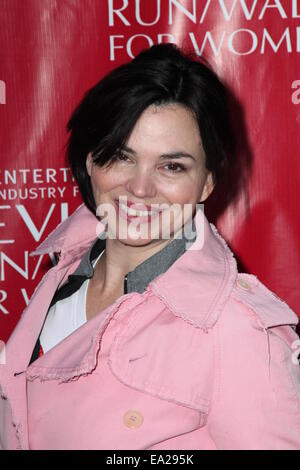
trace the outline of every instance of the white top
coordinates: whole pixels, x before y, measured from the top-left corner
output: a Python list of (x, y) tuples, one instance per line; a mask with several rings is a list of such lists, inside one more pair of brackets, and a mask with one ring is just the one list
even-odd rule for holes
[[(86, 299), (87, 291), (90, 279), (86, 279), (78, 290), (68, 297), (59, 301), (50, 308), (40, 336), (40, 343), (44, 353), (45, 353), (55, 346), (61, 341), (74, 332), (78, 328), (84, 324), (87, 320), (86, 311)], [(93, 267), (94, 267), (104, 252), (105, 249), (93, 263)]]

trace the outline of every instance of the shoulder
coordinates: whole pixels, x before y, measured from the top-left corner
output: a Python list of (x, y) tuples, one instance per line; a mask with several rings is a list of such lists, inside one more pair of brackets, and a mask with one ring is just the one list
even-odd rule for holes
[(90, 212), (84, 204), (82, 204), (66, 219), (61, 222), (30, 255), (38, 255), (48, 253), (64, 253), (77, 251), (78, 247), (84, 246), (85, 247), (90, 245), (95, 239), (95, 237), (103, 231), (103, 225), (98, 220), (95, 215)]
[(298, 321), (298, 317), (288, 305), (273, 292), (266, 287), (256, 276), (243, 273), (239, 273), (234, 287), (232, 292), (231, 299), (242, 307), (242, 306), (254, 316), (261, 327), (264, 329), (270, 328), (282, 325), (297, 325)]
[[(281, 362), (284, 355), (291, 357), (291, 355), (297, 356), (300, 344), (299, 337), (295, 330), (299, 320), (297, 316), (289, 306), (274, 293), (265, 286), (256, 276), (247, 274), (238, 274), (236, 282), (229, 299), (219, 320), (218, 325), (218, 335), (220, 335), (220, 340), (229, 355), (244, 352), (246, 361), (249, 357), (258, 359), (258, 360), (271, 354), (273, 358)], [(299, 364), (295, 358), (295, 365)]]

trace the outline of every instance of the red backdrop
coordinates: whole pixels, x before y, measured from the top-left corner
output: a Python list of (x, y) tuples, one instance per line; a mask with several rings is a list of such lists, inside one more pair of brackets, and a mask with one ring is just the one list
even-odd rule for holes
[(20, 0), (0, 0), (0, 116), (1, 148), (0, 197), (0, 340), (6, 341), (40, 278), (52, 261), (51, 256), (32, 257), (28, 254), (42, 241), (53, 228), (80, 204), (78, 191), (64, 160), (65, 126), (70, 113), (87, 88), (91, 87), (108, 71), (133, 57), (142, 49), (153, 43), (172, 41), (208, 58), (215, 69), (226, 81), (241, 104), (240, 114), (243, 118), (247, 131), (242, 133), (249, 165), (246, 184), (236, 200), (217, 218), (217, 225), (246, 270), (255, 274), (270, 288), (286, 301), (299, 315), (300, 311), (300, 241), (299, 206), (297, 189), (300, 185), (299, 146), (300, 102), (300, 0)]

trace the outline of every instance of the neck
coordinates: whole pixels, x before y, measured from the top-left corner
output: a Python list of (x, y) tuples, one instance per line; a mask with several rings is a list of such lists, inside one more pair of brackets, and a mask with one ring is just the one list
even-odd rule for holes
[(114, 288), (121, 285), (123, 286), (124, 277), (128, 272), (132, 271), (140, 264), (162, 249), (174, 239), (151, 241), (149, 244), (141, 246), (134, 246), (123, 243), (116, 239), (111, 239), (107, 238), (106, 243), (106, 248), (105, 252), (97, 264), (95, 268), (95, 273), (101, 285), (103, 290)]

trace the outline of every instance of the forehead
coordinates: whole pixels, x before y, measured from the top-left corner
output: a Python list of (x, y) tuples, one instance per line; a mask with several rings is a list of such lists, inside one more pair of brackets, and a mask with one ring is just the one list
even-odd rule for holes
[(137, 121), (127, 142), (128, 146), (137, 152), (141, 149), (151, 152), (156, 152), (161, 153), (169, 151), (177, 151), (182, 150), (197, 153), (201, 150), (202, 146), (201, 138), (197, 122), (191, 111), (183, 106), (178, 104), (169, 104), (165, 105), (152, 105), (145, 110)]

